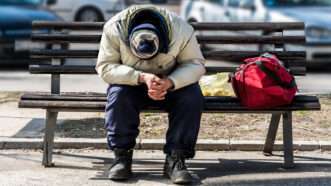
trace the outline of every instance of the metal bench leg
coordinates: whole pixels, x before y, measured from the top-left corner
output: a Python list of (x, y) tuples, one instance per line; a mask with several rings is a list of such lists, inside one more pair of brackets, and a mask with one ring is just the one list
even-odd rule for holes
[(281, 115), (281, 114), (276, 113), (278, 114), (272, 114), (272, 115), (268, 131), (264, 147), (263, 151), (264, 155), (269, 156), (273, 155), (272, 154), (274, 144), (278, 128)]
[(293, 144), (292, 127), (292, 112), (285, 112), (283, 115), (283, 136), (284, 154), (284, 163), (283, 167), (287, 169), (295, 167), (294, 166), (293, 148)]
[(43, 144), (43, 158), (42, 165), (44, 165), (46, 167), (51, 167), (55, 165), (52, 162), (52, 157), (54, 141), (54, 136), (56, 125), (56, 123), (58, 112), (52, 112), (48, 110), (47, 109), (46, 116), (46, 123), (44, 139)]

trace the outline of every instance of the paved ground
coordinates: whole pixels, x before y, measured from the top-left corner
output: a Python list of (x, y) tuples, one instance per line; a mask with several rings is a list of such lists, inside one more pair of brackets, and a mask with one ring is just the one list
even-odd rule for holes
[[(115, 183), (107, 179), (105, 175), (113, 157), (111, 153), (107, 151), (85, 150), (69, 150), (58, 152), (54, 158), (56, 166), (52, 168), (44, 168), (40, 165), (41, 157), (41, 153), (37, 151), (9, 150), (4, 151), (0, 151), (0, 186), (31, 185), (37, 186), (42, 185), (59, 185), (63, 186), (82, 185), (96, 185), (100, 186), (105, 185), (119, 186), (124, 185), (172, 185), (169, 181), (162, 176), (162, 170), (164, 155), (159, 151), (141, 151), (135, 152), (135, 159), (133, 167), (134, 173), (134, 177), (131, 181), (124, 183)], [(188, 161), (189, 166), (195, 178), (195, 183), (192, 185), (238, 185), (245, 186), (266, 185), (309, 186), (326, 186), (331, 184), (331, 152), (322, 152), (296, 153), (297, 168), (286, 170), (280, 168), (282, 161), (282, 157), (278, 156), (270, 157), (265, 157), (257, 152), (204, 152), (198, 151), (196, 159)]]

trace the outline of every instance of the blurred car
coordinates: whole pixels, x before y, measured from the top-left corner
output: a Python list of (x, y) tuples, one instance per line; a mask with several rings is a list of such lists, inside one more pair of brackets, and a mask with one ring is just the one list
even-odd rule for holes
[(109, 20), (112, 16), (125, 8), (125, 0), (55, 0), (56, 3), (48, 7), (55, 12), (66, 21), (77, 21), (94, 22)]
[[(252, 22), (256, 21), (275, 22), (284, 22), (301, 21), (305, 22), (305, 32), (307, 42), (305, 48), (307, 52), (307, 61), (320, 62), (331, 62), (331, 0), (184, 0), (181, 7), (181, 16), (189, 21), (208, 22), (222, 21), (223, 22)], [(291, 46), (289, 45), (285, 47), (289, 50), (301, 49), (305, 46)]]
[(13, 59), (24, 59), (28, 58), (28, 49), (32, 48), (37, 44), (30, 42), (31, 28), (31, 22), (37, 20), (50, 21), (61, 20), (55, 14), (46, 9), (46, 4), (51, 4), (54, 2), (51, 0), (0, 0), (0, 64), (14, 64)]
[(126, 0), (127, 2), (127, 4), (148, 4), (152, 3), (153, 4), (178, 4), (176, 5), (180, 4), (180, 1), (182, 0)]

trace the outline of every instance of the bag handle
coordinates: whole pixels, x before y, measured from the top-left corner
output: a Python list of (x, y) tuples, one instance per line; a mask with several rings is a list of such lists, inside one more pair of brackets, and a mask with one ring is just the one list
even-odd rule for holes
[(290, 83), (286, 83), (281, 80), (274, 72), (265, 66), (262, 62), (263, 61), (258, 61), (254, 63), (259, 67), (259, 69), (262, 71), (267, 75), (273, 79), (277, 84), (284, 88), (289, 89), (296, 87), (297, 87), (296, 83), (293, 77), (293, 79), (292, 79)]

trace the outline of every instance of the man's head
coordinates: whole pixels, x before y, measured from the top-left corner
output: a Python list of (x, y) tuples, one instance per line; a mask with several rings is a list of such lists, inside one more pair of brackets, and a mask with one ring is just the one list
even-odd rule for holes
[(159, 51), (160, 44), (159, 33), (156, 27), (151, 24), (147, 23), (137, 25), (132, 31), (129, 38), (130, 42), (130, 48), (133, 54), (139, 58), (142, 59), (149, 59), (157, 55)]
[(144, 10), (140, 10), (131, 18), (130, 23), (128, 29), (128, 42), (132, 52), (134, 55), (141, 59), (151, 59), (159, 53), (168, 53), (169, 47), (169, 29), (166, 21), (164, 17), (158, 12), (153, 10), (146, 9)]

